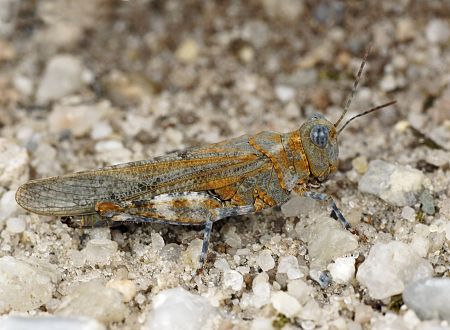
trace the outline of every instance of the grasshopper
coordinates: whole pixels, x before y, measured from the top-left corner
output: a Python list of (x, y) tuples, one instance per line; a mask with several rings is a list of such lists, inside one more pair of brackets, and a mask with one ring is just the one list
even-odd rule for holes
[(288, 133), (263, 132), (253, 135), (245, 135), (222, 142), (171, 153), (161, 157), (59, 176), (30, 181), (20, 186), (16, 193), (16, 202), (25, 209), (36, 214), (59, 216), (71, 226), (80, 227), (92, 227), (128, 223), (164, 223), (178, 225), (192, 225), (205, 226), (199, 269), (203, 267), (213, 223), (223, 218), (255, 212), (287, 202), (292, 192), (329, 203), (336, 218), (348, 229), (349, 224), (329, 195), (311, 190), (337, 170), (338, 156), (338, 135), (353, 119), (396, 103), (392, 101), (373, 108), (351, 118), (339, 130), (338, 127), (348, 110), (358, 85), (368, 54), (367, 50), (341, 116), (334, 124), (320, 114), (315, 114), (296, 130)]

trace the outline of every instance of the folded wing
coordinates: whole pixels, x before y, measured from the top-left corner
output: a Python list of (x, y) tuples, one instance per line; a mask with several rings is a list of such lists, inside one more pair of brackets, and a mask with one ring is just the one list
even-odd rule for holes
[(248, 144), (248, 136), (241, 137), (220, 143), (173, 153), (150, 160), (134, 162), (98, 169), (43, 179), (33, 180), (21, 186), (16, 193), (16, 200), (23, 207), (32, 212), (46, 215), (71, 216), (89, 214), (95, 212), (95, 204), (99, 201), (110, 201), (115, 202), (136, 199), (143, 195), (147, 197), (156, 196), (161, 194), (188, 191), (202, 191), (218, 189), (240, 181), (271, 161)]

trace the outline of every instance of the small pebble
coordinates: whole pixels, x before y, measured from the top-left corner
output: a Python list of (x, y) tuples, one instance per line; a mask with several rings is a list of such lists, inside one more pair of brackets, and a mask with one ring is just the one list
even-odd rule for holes
[(291, 296), (287, 293), (282, 291), (273, 292), (270, 300), (272, 305), (279, 313), (283, 314), (288, 317), (293, 317), (297, 315), (301, 310), (301, 306), (299, 302), (295, 298)]
[(421, 319), (441, 319), (450, 322), (450, 278), (427, 278), (409, 284), (405, 289), (402, 296), (405, 303), (408, 307), (414, 310)]
[(7, 219), (14, 214), (18, 210), (18, 206), (15, 200), (15, 191), (7, 191), (1, 196), (0, 203), (0, 222)]
[(410, 40), (414, 39), (416, 35), (415, 26), (415, 22), (409, 17), (405, 17), (407, 18), (399, 18), (399, 19), (396, 26), (396, 38), (401, 42), (409, 41)]
[(255, 317), (252, 321), (250, 326), (250, 330), (274, 330), (273, 324), (273, 320), (271, 318)]
[(95, 151), (99, 153), (104, 152), (114, 152), (119, 149), (121, 149), (123, 148), (123, 144), (121, 141), (117, 140), (106, 140), (104, 141), (100, 141), (95, 144)]
[(259, 308), (269, 303), (271, 294), (271, 287), (269, 283), (267, 282), (258, 282), (254, 284), (253, 283), (252, 289), (253, 295), (254, 293), (253, 301), (253, 305), (257, 308)]
[(14, 0), (2, 0), (2, 6), (0, 6), (0, 36), (4, 38), (5, 37), (7, 38), (13, 34), (17, 30), (17, 26), (19, 17), (18, 13), (19, 9), (18, 1)]
[(292, 22), (297, 21), (303, 12), (304, 10), (304, 0), (263, 0), (262, 3), (264, 9), (266, 13), (269, 17), (277, 18), (285, 21)]
[(48, 176), (61, 171), (61, 167), (59, 163), (56, 159), (57, 152), (55, 148), (46, 143), (39, 143), (34, 153), (34, 157), (31, 161), (31, 165), (40, 176)]
[(421, 204), (421, 208), (426, 214), (433, 215), (435, 214), (435, 206), (433, 197), (429, 191), (427, 190), (425, 190), (420, 194), (419, 199), (419, 200)]
[(445, 43), (450, 37), (450, 27), (448, 21), (439, 19), (434, 19), (430, 21), (426, 27), (426, 32), (425, 32), (427, 40), (432, 43)]
[(300, 279), (291, 281), (287, 284), (287, 290), (289, 294), (297, 299), (301, 304), (305, 304), (310, 298), (310, 297), (313, 292), (313, 288), (309, 286), (306, 282)]
[(111, 232), (110, 228), (106, 227), (99, 227), (95, 228), (95, 227), (89, 230), (88, 234), (91, 240), (92, 239), (105, 239), (110, 240), (111, 238)]
[(295, 229), (301, 239), (308, 243), (308, 251), (311, 258), (311, 267), (320, 268), (326, 267), (330, 261), (354, 250), (358, 247), (358, 240), (350, 233), (346, 230), (336, 221), (330, 217), (322, 216), (314, 218), (312, 223), (308, 223), (305, 221), (301, 221), (296, 225)]
[(192, 39), (186, 39), (178, 48), (176, 51), (176, 56), (179, 60), (187, 63), (192, 62), (193, 62), (198, 58), (199, 52), (199, 47), (196, 41)]
[(404, 206), (401, 213), (402, 218), (406, 219), (407, 220), (412, 222), (415, 221), (416, 214), (415, 210), (412, 207), (408, 206)]
[(354, 318), (355, 322), (359, 324), (363, 324), (369, 322), (374, 312), (370, 306), (366, 305), (363, 303), (358, 303), (354, 308), (354, 314), (355, 312)]
[(397, 82), (395, 78), (392, 74), (388, 74), (381, 79), (380, 84), (381, 89), (385, 91), (386, 92), (390, 92), (396, 89), (397, 87)]
[(151, 236), (151, 243), (152, 249), (153, 249), (157, 251), (161, 250), (164, 247), (165, 243), (163, 237), (158, 233), (152, 233)]
[(93, 127), (90, 133), (90, 137), (94, 140), (98, 140), (107, 138), (112, 134), (113, 130), (111, 126), (108, 122), (104, 121), (100, 121), (94, 124)]
[(202, 240), (197, 238), (197, 239), (192, 240), (187, 247), (185, 257), (187, 257), (187, 260), (188, 264), (192, 265), (197, 268), (199, 262), (202, 248)]
[(417, 196), (422, 187), (424, 179), (424, 174), (418, 170), (397, 165), (391, 164), (381, 160), (374, 160), (369, 163), (369, 169), (361, 178), (358, 185), (358, 189), (363, 192), (374, 194), (390, 204), (398, 206), (414, 205), (417, 199)]
[(49, 132), (60, 133), (64, 131), (69, 131), (76, 137), (80, 137), (85, 135), (91, 131), (101, 119), (105, 112), (105, 108), (102, 104), (96, 105), (84, 105), (56, 104), (48, 117)]
[(14, 77), (14, 86), (22, 95), (26, 97), (30, 97), (32, 94), (34, 90), (33, 81), (28, 77), (18, 74)]
[(305, 215), (312, 211), (318, 204), (311, 198), (294, 195), (290, 199), (290, 200), (285, 203), (281, 206), (281, 211), (285, 217), (293, 217), (298, 216)]
[(19, 234), (25, 231), (26, 227), (26, 222), (23, 218), (19, 217), (15, 217), (13, 218), (9, 218), (6, 222), (6, 230), (11, 233), (14, 234)]
[(258, 265), (263, 271), (267, 271), (275, 267), (275, 261), (272, 256), (271, 253), (271, 251), (267, 249), (260, 252), (256, 259), (256, 261)]
[(355, 258), (351, 257), (346, 257), (344, 258), (336, 258), (335, 262), (328, 265), (327, 269), (329, 270), (333, 280), (334, 281), (339, 284), (345, 284), (349, 282), (353, 279), (355, 272)]
[(428, 252), (430, 249), (430, 241), (428, 237), (429, 236), (429, 232), (425, 233), (418, 233), (416, 232), (413, 237), (410, 243), (411, 248), (414, 250), (417, 255), (424, 258), (428, 256)]
[(253, 61), (255, 56), (255, 52), (254, 52), (253, 48), (249, 47), (244, 47), (239, 50), (239, 57), (243, 63), (249, 63)]
[(159, 292), (153, 299), (152, 304), (152, 308), (147, 317), (147, 321), (142, 329), (147, 330), (168, 330), (181, 329), (186, 330), (209, 329), (214, 328), (207, 322), (213, 322), (215, 318), (220, 321), (220, 316), (216, 308), (211, 305), (207, 299), (201, 296), (191, 293), (180, 287)]
[(352, 227), (354, 227), (360, 223), (362, 218), (363, 218), (363, 208), (359, 206), (356, 206), (347, 211), (346, 216), (347, 221), (349, 222)]
[(449, 164), (450, 164), (450, 152), (438, 149), (428, 149), (427, 152), (426, 162), (435, 166), (439, 167), (443, 167)]
[(59, 274), (54, 266), (43, 261), (35, 262), (33, 260), (23, 261), (10, 256), (5, 256), (0, 259), (0, 312), (4, 313), (11, 310), (24, 312), (35, 309), (45, 304), (51, 300), (56, 284), (58, 281)]
[(271, 31), (268, 25), (265, 21), (261, 20), (255, 20), (246, 20), (244, 27), (242, 29), (242, 37), (254, 46), (254, 47), (259, 48), (265, 47), (268, 41), (270, 41), (270, 35)]
[(256, 275), (253, 280), (252, 285), (256, 285), (258, 283), (268, 283), (269, 281), (269, 277), (267, 273), (263, 272)]
[(288, 279), (293, 280), (293, 279), (297, 279), (304, 276), (300, 270), (298, 261), (296, 257), (294, 256), (283, 256), (279, 258), (279, 262), (277, 270), (278, 273), (285, 274), (287, 275)]
[(242, 249), (237, 249), (236, 251), (236, 255), (239, 256), (249, 256), (251, 253), (249, 249), (247, 248), (240, 248)]
[(387, 243), (376, 243), (371, 249), (366, 259), (359, 267), (356, 277), (359, 282), (368, 288), (369, 295), (374, 299), (384, 299), (403, 292), (405, 285), (419, 279), (428, 277), (433, 274), (433, 269), (429, 261), (418, 256), (414, 250), (407, 244), (396, 241), (392, 241)]
[(19, 146), (9, 140), (5, 138), (0, 138), (0, 186), (7, 187), (15, 188), (22, 183), (28, 180), (28, 154), (26, 149)]
[(307, 302), (303, 307), (300, 312), (299, 317), (303, 320), (309, 320), (317, 322), (321, 321), (320, 320), (322, 315), (322, 311), (318, 303), (315, 299), (311, 299), (307, 301)]
[(440, 204), (439, 202), (440, 209), (439, 207), (439, 212), (442, 216), (448, 218), (446, 219), (450, 219), (450, 197), (444, 197)]
[(375, 320), (371, 320), (370, 325), (371, 325), (370, 329), (376, 330), (395, 329), (410, 329), (412, 328), (408, 328), (406, 323), (403, 319), (403, 318), (399, 316), (395, 313), (391, 311), (388, 311), (385, 316), (386, 317), (380, 318), (376, 318)]
[(76, 287), (73, 292), (63, 298), (61, 304), (55, 312), (57, 315), (68, 316), (83, 316), (96, 319), (101, 322), (107, 323), (114, 322), (121, 322), (126, 316), (128, 311), (123, 302), (123, 296), (118, 290), (106, 287), (96, 281), (90, 281), (92, 282), (83, 283)]
[(218, 258), (214, 263), (214, 267), (223, 271), (231, 270), (230, 269), (230, 267), (226, 259), (222, 258)]
[(352, 165), (355, 170), (360, 174), (362, 174), (366, 173), (368, 169), (368, 165), (367, 158), (363, 156), (361, 156), (354, 158), (352, 161)]
[(36, 94), (36, 102), (40, 105), (47, 105), (48, 102), (59, 99), (63, 97), (71, 94), (79, 90), (83, 86), (85, 82), (83, 78), (84, 69), (80, 59), (71, 55), (56, 55), (50, 59), (47, 64), (43, 75), (39, 81), (39, 85)]
[(124, 147), (122, 141), (116, 140), (101, 140), (95, 144), (95, 150), (97, 154), (97, 159), (111, 165), (123, 163), (130, 161), (132, 154), (129, 150)]
[(141, 294), (143, 293), (138, 293), (135, 298), (136, 303), (140, 304), (138, 305), (143, 305), (145, 303), (146, 299), (145, 295)]
[(124, 302), (128, 302), (132, 300), (135, 296), (137, 290), (136, 285), (134, 282), (127, 279), (120, 280), (118, 279), (111, 279), (106, 285), (106, 287), (115, 289), (116, 290), (120, 292), (123, 296), (123, 300)]
[(408, 121), (404, 120), (400, 120), (402, 121), (397, 122), (394, 127), (396, 131), (401, 132), (399, 133), (404, 133), (411, 125)]
[(105, 326), (95, 320), (86, 318), (79, 318), (71, 316), (67, 317), (43, 316), (45, 315), (37, 316), (15, 316), (6, 315), (1, 317), (0, 318), (0, 329), (5, 330), (23, 330), (27, 329), (44, 330), (62, 330), (60, 329), (69, 330), (106, 330)]
[(242, 288), (244, 283), (242, 274), (235, 270), (226, 270), (224, 273), (223, 277), (224, 285), (225, 287), (230, 288), (235, 291), (240, 291)]
[(177, 262), (179, 260), (181, 253), (181, 248), (179, 245), (174, 243), (169, 243), (171, 244), (167, 244), (162, 248), (160, 253), (161, 257), (169, 261)]
[(236, 227), (234, 226), (224, 226), (223, 232), (224, 236), (225, 243), (234, 248), (241, 248), (242, 244), (241, 237), (236, 232)]
[(411, 310), (407, 310), (403, 316), (403, 321), (407, 324), (408, 328), (412, 329), (413, 328), (418, 328), (416, 327), (420, 324), (420, 320), (414, 311), (410, 309)]
[(295, 95), (295, 89), (292, 88), (292, 87), (281, 85), (275, 87), (275, 91), (276, 95), (281, 102), (287, 102), (293, 99)]
[(448, 220), (446, 225), (445, 228), (445, 232), (447, 243), (450, 243), (450, 220)]
[(341, 24), (344, 19), (345, 15), (346, 7), (343, 2), (325, 2), (323, 3), (319, 2), (315, 7), (313, 13), (313, 17), (321, 24), (328, 26), (333, 26)]
[(67, 251), (67, 256), (71, 263), (74, 267), (81, 267), (85, 265), (86, 261), (86, 257), (84, 253), (81, 251), (72, 249)]
[[(92, 19), (93, 13), (83, 13), (83, 19), (80, 21), (64, 21), (54, 20), (50, 18), (44, 19), (46, 23), (45, 28), (40, 31), (39, 40), (40, 43), (45, 44), (48, 49), (53, 49), (54, 47), (58, 49), (74, 49), (79, 45), (84, 35), (86, 24), (90, 25), (88, 22)], [(52, 10), (62, 10), (68, 7), (62, 7), (62, 5)], [(71, 12), (72, 16), (77, 16), (77, 13)], [(50, 14), (44, 15), (45, 16), (49, 15), (52, 17), (54, 16)]]
[(114, 241), (107, 239), (92, 239), (86, 243), (86, 247), (82, 251), (85, 256), (87, 263), (91, 265), (97, 265), (101, 266), (108, 265), (117, 251), (119, 245)]
[(323, 271), (319, 269), (311, 268), (309, 272), (309, 277), (320, 285), (322, 289), (326, 289), (330, 285), (332, 281), (330, 273), (327, 271)]
[[(139, 74), (134, 74), (130, 72), (123, 72), (113, 68), (110, 73), (105, 76), (102, 80), (105, 90), (106, 95), (115, 105), (126, 108), (132, 106), (136, 106), (145, 100), (153, 91), (153, 87), (149, 82), (144, 79), (139, 79)], [(130, 112), (125, 114), (125, 120), (119, 123), (127, 135), (134, 136), (145, 126), (148, 131), (148, 122), (144, 120), (142, 116), (138, 116)], [(139, 118), (141, 121), (137, 122)]]

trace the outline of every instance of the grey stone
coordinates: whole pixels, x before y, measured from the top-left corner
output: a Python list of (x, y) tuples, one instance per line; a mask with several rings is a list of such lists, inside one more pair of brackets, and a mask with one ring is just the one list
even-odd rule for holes
[(428, 190), (424, 190), (419, 197), (419, 200), (421, 204), (421, 208), (426, 214), (433, 215), (435, 214), (435, 206), (433, 197), (429, 191)]
[(416, 280), (428, 277), (433, 274), (433, 269), (429, 261), (418, 256), (410, 246), (402, 242), (394, 241), (386, 243), (377, 243), (371, 249), (367, 258), (359, 267), (356, 277), (359, 282), (368, 288), (369, 294), (373, 299), (384, 299), (394, 295), (402, 293), (406, 285)]
[(112, 322), (120, 322), (127, 316), (127, 309), (123, 302), (123, 296), (118, 290), (106, 287), (97, 281), (91, 281), (91, 282), (80, 284), (74, 291), (64, 298), (61, 304), (58, 308), (55, 313), (64, 316), (83, 316), (93, 318), (105, 323)]
[(422, 171), (397, 165), (391, 164), (381, 160), (374, 160), (369, 163), (369, 169), (361, 178), (358, 185), (360, 191), (373, 194), (379, 197), (391, 205), (401, 206), (412, 205), (416, 202), (418, 193), (422, 190), (422, 185), (424, 178)]
[(213, 328), (207, 327), (207, 323), (212, 321), (216, 318), (220, 317), (216, 308), (212, 306), (206, 298), (191, 293), (180, 287), (176, 288), (165, 290), (156, 295), (153, 300), (152, 309), (147, 317), (147, 321), (143, 328), (146, 330), (161, 330), (182, 329), (189, 330)]
[(58, 330), (62, 329), (67, 330), (104, 330), (105, 326), (92, 319), (85, 318), (63, 317), (40, 316), (36, 317), (8, 316), (0, 317), (0, 329), (5, 330), (27, 330), (31, 329), (36, 330)]
[(19, 10), (20, 4), (20, 0), (2, 0), (0, 7), (0, 36), (5, 37), (11, 36), (15, 29), (17, 15)]
[(73, 93), (80, 89), (84, 83), (83, 75), (84, 69), (82, 63), (78, 58), (71, 55), (57, 55), (52, 58), (48, 62), (36, 93), (36, 102), (40, 105), (46, 105), (48, 102), (56, 100)]
[(25, 261), (17, 259), (11, 256), (0, 257), (0, 312), (3, 313), (10, 310), (21, 311), (27, 311), (35, 309), (43, 305), (51, 300), (55, 284), (59, 279), (59, 274), (54, 266), (43, 261), (33, 259)]
[(405, 289), (402, 296), (405, 303), (409, 308), (413, 309), (420, 318), (425, 319), (433, 319), (438, 318), (450, 322), (450, 278), (427, 278), (409, 284)]
[(14, 188), (28, 179), (28, 155), (26, 149), (19, 146), (13, 143), (5, 138), (0, 138), (0, 186), (9, 187)]

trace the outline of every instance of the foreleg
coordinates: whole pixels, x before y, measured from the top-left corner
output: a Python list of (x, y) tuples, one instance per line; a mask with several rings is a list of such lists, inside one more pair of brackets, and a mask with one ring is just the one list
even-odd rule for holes
[(327, 202), (331, 207), (332, 209), (332, 216), (334, 212), (334, 214), (339, 222), (347, 229), (350, 229), (351, 227), (350, 223), (347, 221), (341, 212), (332, 198), (332, 197), (324, 193), (320, 193), (311, 191), (305, 191), (303, 195), (311, 198), (315, 200)]

